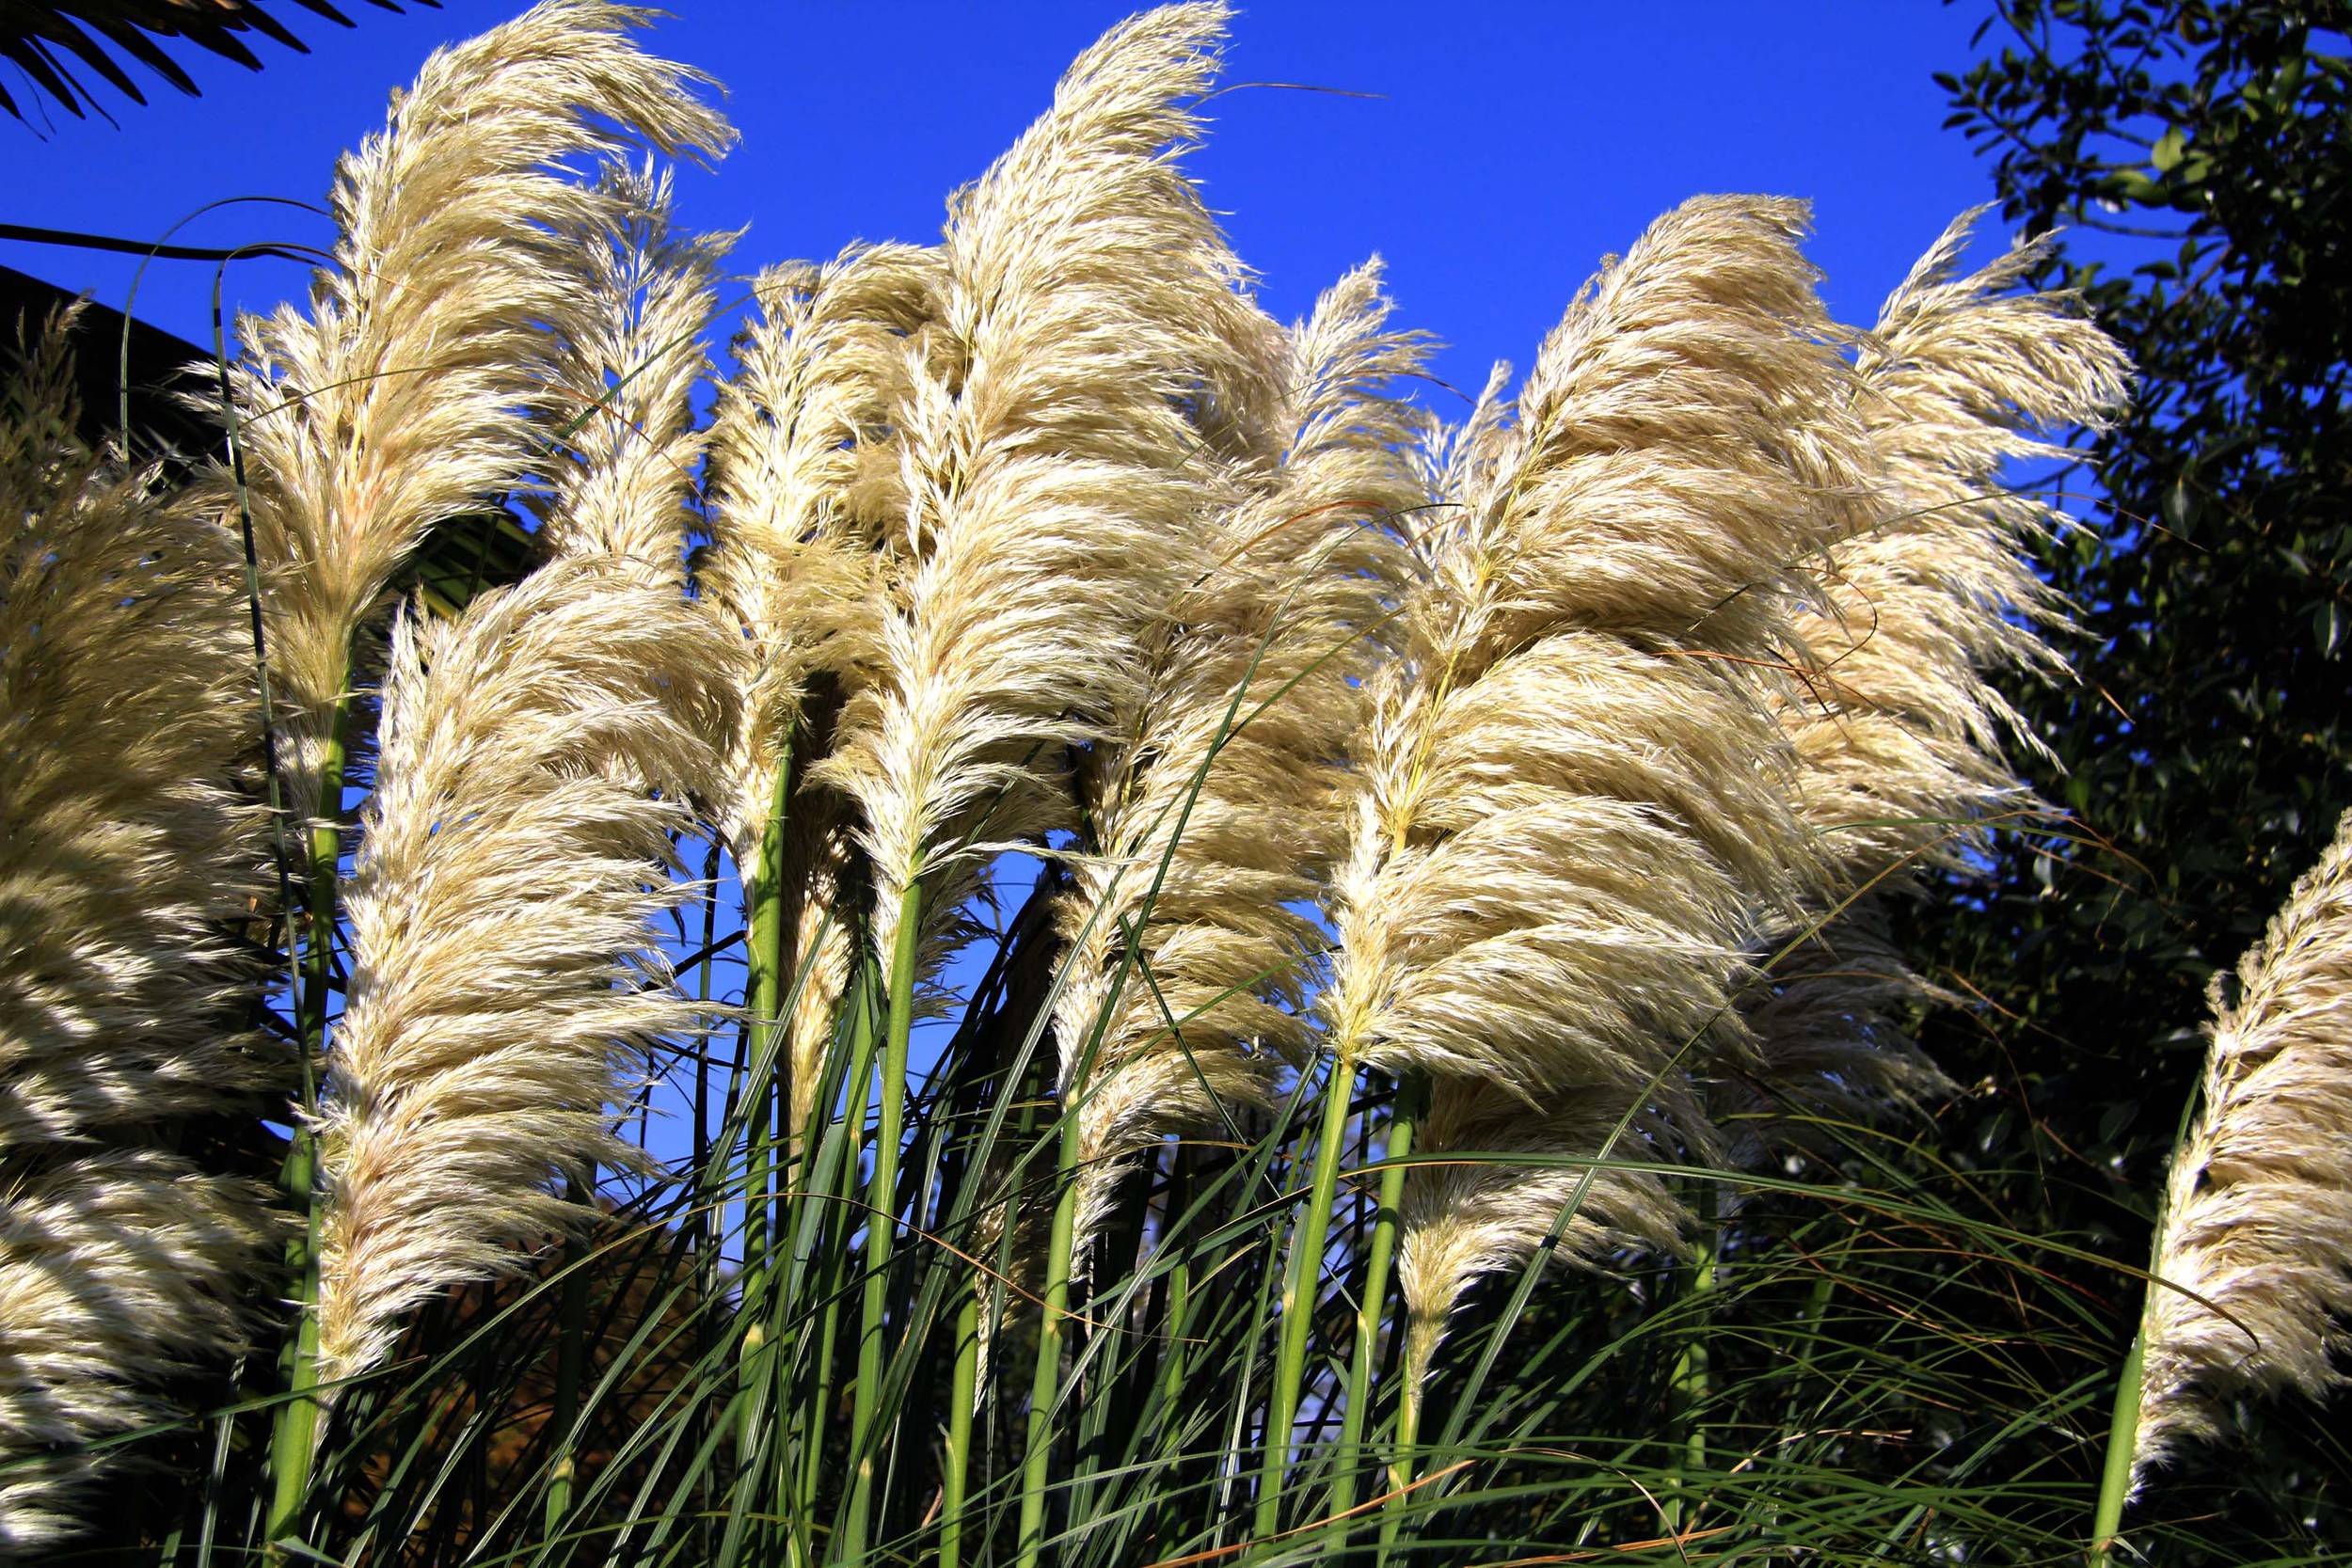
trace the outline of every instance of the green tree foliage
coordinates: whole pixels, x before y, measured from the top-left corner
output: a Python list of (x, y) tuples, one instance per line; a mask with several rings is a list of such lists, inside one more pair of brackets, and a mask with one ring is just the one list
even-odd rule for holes
[[(2295, 878), (2317, 858), (2352, 795), (2352, 436), (2346, 403), (2346, 344), (2352, 330), (2350, 5), (2173, 0), (2010, 0), (1979, 35), (1980, 58), (1945, 85), (1956, 124), (1990, 160), (2006, 216), (2022, 229), (2067, 230), (2042, 280), (2075, 287), (2140, 367), (2137, 404), (2112, 429), (2085, 436), (2074, 509), (2095, 524), (2045, 552), (2045, 571), (2076, 604), (2083, 633), (2069, 648), (2080, 679), (2015, 690), (2014, 701), (2055, 752), (2035, 782), (2070, 817), (2051, 832), (2009, 835), (1979, 899), (1933, 900), (1915, 911), (1913, 946), (1988, 1004), (1930, 1023), (1938, 1060), (1994, 1087), (1966, 1108), (1962, 1154), (2038, 1174), (2010, 1184), (2012, 1212), (2134, 1260), (2201, 1053), (2207, 980), (2251, 943)], [(2279, 1465), (2222, 1461), (2168, 1512), (2210, 1505), (2265, 1529), (2344, 1531), (2342, 1446), (2313, 1441), (2315, 1414), (2280, 1409), (2262, 1435)], [(2120, 1338), (2131, 1326), (2128, 1286), (2114, 1321)]]

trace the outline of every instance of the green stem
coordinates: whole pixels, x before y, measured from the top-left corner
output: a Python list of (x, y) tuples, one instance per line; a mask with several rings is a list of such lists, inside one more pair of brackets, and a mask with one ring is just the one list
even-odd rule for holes
[(1400, 1395), (1394, 1452), (1389, 1475), (1390, 1496), (1383, 1512), (1375, 1568), (1386, 1568), (1400, 1532), (1407, 1498), (1406, 1489), (1413, 1483), (1417, 1445), (1422, 1408), (1422, 1389), (1408, 1369)]
[[(578, 1423), (586, 1358), (586, 1324), (589, 1298), (586, 1259), (589, 1249), (578, 1239), (567, 1240), (562, 1254), (564, 1272), (559, 1292), (557, 1362), (548, 1430), (553, 1433), (554, 1445), (544, 1517), (548, 1540), (559, 1540), (575, 1493), (577, 1459), (574, 1428)], [(585, 1202), (586, 1195), (579, 1181), (568, 1180), (565, 1195), (567, 1202)]]
[[(751, 902), (743, 957), (748, 972), (746, 1003), (751, 1013), (751, 1079), (746, 1114), (746, 1166), (743, 1170), (743, 1316), (749, 1323), (743, 1354), (743, 1379), (756, 1378), (753, 1367), (776, 1229), (769, 1206), (777, 1137), (771, 1108), (788, 1067), (779, 1059), (784, 1006), (784, 820), (793, 788), (793, 752), (787, 739), (767, 806), (767, 824), (760, 832), (760, 861), (746, 880)], [(750, 1421), (757, 1402), (745, 1399), (742, 1415)]]
[(1395, 1254), (1406, 1166), (1396, 1163), (1410, 1155), (1418, 1120), (1425, 1109), (1428, 1090), (1425, 1074), (1410, 1070), (1399, 1077), (1383, 1158), (1390, 1164), (1382, 1173), (1344, 1402), (1337, 1469), (1328, 1513), (1338, 1516), (1353, 1507), (1362, 1435), (1372, 1402), (1375, 1367), (1379, 1356), (1391, 1271)]
[[(795, 1519), (804, 1521), (815, 1515), (827, 1449), (823, 1436), (838, 1412), (834, 1379), (841, 1310), (842, 1247), (820, 1243), (815, 1299), (821, 1300), (809, 1417), (806, 1424)], [(856, 1085), (857, 1097), (843, 1119), (843, 1155), (837, 1163), (818, 1160), (818, 1179), (828, 1193), (837, 1178), (844, 1188), (853, 1183), (870, 1085), (875, 1038), (872, 1003), (873, 965), (861, 963), (850, 996), (850, 1036), (846, 1083)], [(831, 1205), (834, 1227), (819, 1227), (819, 1236), (846, 1235), (845, 1210)]]
[(723, 1557), (740, 1550), (753, 1524), (775, 1512), (758, 1507), (764, 1435), (770, 1419), (774, 1344), (767, 1309), (775, 1270), (775, 1238), (781, 1234), (772, 1204), (784, 935), (783, 845), (791, 780), (791, 746), (787, 736), (771, 787), (755, 864), (739, 867), (746, 902), (746, 1021), (727, 1098), (728, 1112), (741, 1108), (747, 1158), (739, 1189), (743, 1241), (737, 1319), (734, 1500)]
[(2136, 1439), (2143, 1389), (2145, 1334), (2144, 1321), (2122, 1362), (2093, 1523), (2093, 1537), (2090, 1558), (2093, 1568), (2108, 1568), (2130, 1487)]
[(961, 1300), (955, 1321), (956, 1349), (951, 1383), (949, 1418), (943, 1481), (942, 1528), (938, 1562), (940, 1568), (960, 1568), (978, 1366), (978, 1334), (980, 1301), (977, 1281), (968, 1281), (961, 1288)]
[(1042, 1550), (1053, 1445), (1052, 1421), (1060, 1392), (1061, 1350), (1066, 1329), (1078, 1190), (1075, 1176), (1080, 1150), (1081, 1122), (1074, 1101), (1064, 1107), (1057, 1151), (1056, 1178), (1057, 1199), (1050, 1228), (1041, 1322), (1027, 1420), (1019, 1527), (1019, 1568), (1034, 1568)]
[[(2149, 1317), (2161, 1286), (2157, 1278), (2170, 1219), (2168, 1183), (2159, 1189), (2149, 1248), (2148, 1278), (2138, 1324), (2119, 1372), (2119, 1382), (2103, 1468), (2101, 1490), (2095, 1505), (2090, 1560), (2092, 1568), (2109, 1568), (2114, 1543), (2120, 1533), (2122, 1513), (2129, 1499), (2144, 1387), (2145, 1354)], [(2207, 1102), (2209, 1080), (2183, 1104), (2173, 1141), (2171, 1162), (2177, 1162), (2201, 1103)]]
[(882, 1370), (889, 1266), (895, 1243), (898, 1173), (902, 1137), (910, 1035), (921, 941), (921, 890), (918, 882), (910, 881), (901, 893), (894, 945), (881, 1075), (880, 1104), (872, 1170), (867, 1192), (866, 1263), (857, 1370), (850, 1432), (852, 1482), (841, 1559), (853, 1562), (864, 1555), (877, 1454), (874, 1439)]
[[(1188, 1386), (1188, 1346), (1193, 1302), (1191, 1259), (1196, 1250), (1191, 1236), (1178, 1237), (1190, 1212), (1192, 1157), (1180, 1146), (1171, 1163), (1159, 1247), (1168, 1253), (1173, 1264), (1165, 1277), (1165, 1297), (1157, 1321), (1159, 1356), (1151, 1401), (1138, 1426), (1143, 1432), (1162, 1433), (1157, 1460), (1172, 1473), (1184, 1457), (1168, 1442), (1167, 1434), (1181, 1430), (1181, 1405)], [(1163, 1497), (1158, 1509), (1163, 1530), (1171, 1523), (1173, 1498)]]
[(1719, 1246), (1716, 1190), (1710, 1182), (1700, 1191), (1696, 1204), (1700, 1224), (1683, 1340), (1669, 1374), (1672, 1408), (1685, 1429), (1682, 1442), (1673, 1463), (1673, 1479), (1661, 1509), (1668, 1529), (1677, 1535), (1695, 1516), (1692, 1486), (1707, 1465), (1707, 1442), (1696, 1413), (1709, 1393), (1710, 1367), (1707, 1322), (1717, 1281)]
[(308, 1495), (321, 1408), (317, 1398), (319, 1221), (316, 1200), (318, 1153), (310, 1121), (317, 1105), (317, 1072), (326, 1050), (328, 1001), (333, 983), (332, 935), (336, 925), (342, 799), (346, 752), (342, 732), (343, 705), (339, 702), (328, 721), (316, 787), (318, 818), (308, 831), (306, 845), (306, 926), (296, 1008), (301, 1101), (280, 1178), (281, 1194), (297, 1225), (284, 1250), (285, 1272), (293, 1286), (296, 1320), (278, 1360), (284, 1387), (293, 1397), (275, 1410), (270, 1454), (272, 1488), (263, 1538), (274, 1544), (296, 1529)]
[(1263, 1542), (1280, 1531), (1281, 1499), (1292, 1433), (1302, 1396), (1314, 1307), (1319, 1288), (1354, 1083), (1353, 1067), (1335, 1060), (1327, 1084), (1309, 1202), (1293, 1241), (1279, 1323), (1278, 1357), (1263, 1436), (1264, 1451), (1261, 1488), (1255, 1513), (1254, 1535)]

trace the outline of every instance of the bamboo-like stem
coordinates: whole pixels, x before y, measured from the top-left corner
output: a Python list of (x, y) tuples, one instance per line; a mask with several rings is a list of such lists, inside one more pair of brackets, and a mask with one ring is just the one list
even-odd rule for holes
[(867, 1533), (876, 1453), (874, 1433), (882, 1375), (887, 1283), (896, 1230), (898, 1173), (903, 1129), (909, 1045), (921, 946), (921, 883), (910, 881), (902, 891), (895, 936), (881, 1071), (880, 1104), (866, 1209), (867, 1234), (857, 1370), (850, 1432), (852, 1482), (843, 1537), (842, 1559), (853, 1562), (863, 1554)]
[[(845, 1265), (843, 1247), (827, 1246), (815, 1295), (823, 1302), (817, 1339), (817, 1358), (794, 1515), (803, 1520), (814, 1515), (822, 1473), (825, 1446), (820, 1436), (833, 1416), (835, 1407), (834, 1376), (841, 1307), (840, 1271)], [(869, 1096), (875, 1040), (872, 1006), (873, 964), (861, 963), (849, 995), (851, 1032), (847, 1084), (855, 1086), (856, 1098), (847, 1112), (845, 1125), (846, 1156), (838, 1170), (844, 1185), (853, 1184), (866, 1107)]]
[[(549, 1541), (560, 1540), (564, 1521), (570, 1513), (577, 1481), (577, 1458), (574, 1427), (578, 1424), (586, 1360), (586, 1323), (589, 1301), (587, 1263), (589, 1245), (579, 1237), (567, 1240), (561, 1253), (563, 1275), (559, 1292), (557, 1360), (548, 1430), (554, 1435), (550, 1475), (543, 1518)], [(588, 1193), (578, 1180), (567, 1180), (565, 1197), (572, 1202), (587, 1202)]]
[(1674, 1459), (1674, 1477), (1661, 1509), (1668, 1531), (1678, 1534), (1692, 1519), (1692, 1478), (1702, 1472), (1707, 1463), (1707, 1439), (1694, 1413), (1709, 1393), (1710, 1363), (1705, 1323), (1717, 1282), (1720, 1236), (1717, 1225), (1717, 1194), (1710, 1182), (1697, 1196), (1694, 1206), (1701, 1226), (1692, 1246), (1694, 1268), (1687, 1307), (1691, 1322), (1669, 1374), (1673, 1411), (1686, 1430)]
[[(2130, 1497), (2143, 1394), (2148, 1320), (2161, 1286), (2154, 1276), (2165, 1251), (2168, 1227), (2172, 1217), (2164, 1188), (2160, 1188), (2149, 1250), (2149, 1275), (2139, 1323), (2119, 1370), (2119, 1382), (2104, 1461), (2100, 1492), (2095, 1504), (2089, 1560), (2092, 1568), (2110, 1568), (2113, 1546), (2121, 1529), (2122, 1515)], [(2172, 1147), (2177, 1161), (2200, 1102), (2194, 1094), (2183, 1108)]]
[(1294, 1237), (1279, 1329), (1279, 1347), (1263, 1440), (1264, 1450), (1261, 1487), (1255, 1512), (1254, 1533), (1262, 1542), (1279, 1532), (1281, 1497), (1291, 1437), (1301, 1398), (1313, 1313), (1351, 1104), (1354, 1077), (1352, 1066), (1335, 1059), (1326, 1096), (1309, 1201)]
[(316, 798), (321, 816), (306, 832), (306, 928), (296, 1006), (301, 1099), (280, 1180), (282, 1196), (296, 1224), (286, 1244), (285, 1264), (296, 1315), (279, 1357), (283, 1386), (292, 1397), (275, 1410), (270, 1453), (271, 1499), (263, 1532), (274, 1560), (282, 1556), (275, 1545), (296, 1527), (310, 1488), (310, 1469), (321, 1410), (314, 1391), (318, 1377), (319, 1216), (316, 1200), (318, 1152), (311, 1121), (318, 1099), (317, 1070), (326, 1051), (328, 999), (334, 977), (332, 942), (336, 920), (341, 836), (340, 818), (346, 752), (342, 724), (347, 706), (339, 702), (321, 749)]
[[(1382, 1172), (1376, 1211), (1368, 1246), (1365, 1275), (1343, 1417), (1339, 1456), (1328, 1513), (1337, 1517), (1354, 1506), (1362, 1436), (1373, 1398), (1374, 1371), (1380, 1354), (1382, 1322), (1387, 1315), (1389, 1283), (1396, 1247), (1406, 1166), (1397, 1163), (1409, 1156), (1418, 1121), (1427, 1102), (1426, 1074), (1408, 1070), (1398, 1079), (1383, 1157), (1389, 1167)], [(1409, 1465), (1409, 1455), (1398, 1454), (1398, 1462)]]
[(980, 1299), (977, 1280), (963, 1285), (955, 1322), (955, 1355), (950, 1386), (950, 1404), (942, 1492), (942, 1531), (938, 1557), (939, 1568), (960, 1568), (978, 1368)]
[[(722, 1259), (723, 1206), (712, 1201), (714, 1191), (713, 1174), (725, 1163), (715, 1155), (710, 1119), (712, 1066), (707, 1048), (708, 1005), (712, 996), (720, 846), (714, 841), (705, 863), (700, 960), (697, 965), (696, 999), (704, 1005), (702, 1054), (694, 1075), (692, 1152), (696, 1204), (690, 1225), (698, 1232), (694, 1259), (698, 1309), (694, 1314), (696, 1360), (705, 1363), (720, 1349), (719, 1325), (709, 1307), (719, 1299)], [(710, 1510), (699, 1506), (695, 1533), (707, 1557)], [(697, 1480), (698, 1502), (707, 1505), (707, 1478)]]
[(1060, 1391), (1061, 1350), (1068, 1310), (1078, 1196), (1076, 1175), (1082, 1142), (1081, 1121), (1075, 1098), (1064, 1104), (1056, 1171), (1057, 1203), (1050, 1227), (1041, 1301), (1041, 1315), (1027, 1420), (1019, 1523), (1019, 1568), (1035, 1568), (1043, 1545), (1046, 1492), (1050, 1481), (1053, 1413)]
[(1386, 1568), (1400, 1533), (1408, 1498), (1408, 1489), (1413, 1483), (1423, 1393), (1421, 1380), (1408, 1375), (1402, 1381), (1393, 1457), (1389, 1470), (1389, 1490), (1381, 1522), (1375, 1568)]
[(779, 1087), (788, 1067), (784, 1058), (782, 1019), (785, 892), (782, 873), (786, 823), (792, 770), (788, 738), (779, 758), (755, 867), (746, 879), (748, 897), (746, 954), (751, 1107), (746, 1111), (747, 1161), (743, 1185), (743, 1261), (739, 1307), (745, 1325), (739, 1354), (739, 1379), (746, 1392), (739, 1405), (739, 1454), (751, 1453), (765, 1404), (751, 1390), (765, 1381), (763, 1315), (775, 1237), (782, 1233), (771, 1209), (771, 1184), (774, 1161), (774, 1104), (789, 1106), (790, 1097)]
[[(1145, 1423), (1151, 1422), (1155, 1412), (1164, 1429), (1181, 1419), (1181, 1402), (1188, 1386), (1190, 1321), (1194, 1299), (1190, 1244), (1177, 1241), (1177, 1230), (1189, 1215), (1192, 1183), (1191, 1159), (1180, 1143), (1170, 1163), (1160, 1246), (1168, 1250), (1173, 1263), (1165, 1277), (1165, 1298), (1157, 1322), (1161, 1354)], [(1164, 1513), (1173, 1512), (1168, 1498), (1160, 1504)]]

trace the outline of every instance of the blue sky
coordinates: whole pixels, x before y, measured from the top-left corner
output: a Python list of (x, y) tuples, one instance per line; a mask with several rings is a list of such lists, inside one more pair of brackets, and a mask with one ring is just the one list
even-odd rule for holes
[[(1324, 284), (1374, 250), (1387, 257), (1402, 319), (1441, 338), (1440, 374), (1471, 388), (1496, 356), (1521, 363), (1600, 256), (1626, 247), (1657, 213), (1699, 191), (1764, 191), (1814, 200), (1830, 303), (1846, 319), (1865, 318), (1950, 216), (1990, 194), (1983, 168), (1952, 132), (1930, 72), (1962, 66), (1984, 6), (1913, 0), (1677, 5), (1262, 3), (1236, 17), (1227, 81), (1303, 83), (1376, 98), (1243, 87), (1215, 100), (1211, 138), (1191, 164), (1277, 314), (1297, 315)], [(649, 31), (648, 44), (720, 78), (744, 141), (720, 169), (683, 177), (683, 215), (705, 228), (751, 226), (737, 257), (744, 265), (831, 253), (851, 238), (924, 240), (936, 234), (947, 191), (977, 174), (1045, 103), (1061, 66), (1129, 8), (1118, 3), (1004, 6), (794, 0), (670, 0), (678, 13)], [(260, 40), (261, 75), (205, 55), (190, 58), (206, 96), (191, 101), (157, 82), (144, 109), (99, 89), (118, 122), (0, 123), (11, 165), (9, 221), (153, 239), (205, 202), (251, 194), (321, 199), (337, 152), (381, 123), (386, 96), (435, 46), (517, 13), (514, 0), (462, 0), (396, 17), (353, 3), (359, 26), (346, 33), (280, 0), (277, 8), (313, 47), (307, 58)], [(0, 261), (122, 305), (135, 262), (131, 260), (0, 241)], [(193, 340), (209, 338), (210, 265), (170, 261), (149, 269), (138, 312)], [(238, 206), (199, 217), (178, 236), (196, 245), (326, 239), (324, 220), (282, 208)], [(246, 261), (227, 277), (229, 298), (259, 309), (302, 292), (299, 267)]]

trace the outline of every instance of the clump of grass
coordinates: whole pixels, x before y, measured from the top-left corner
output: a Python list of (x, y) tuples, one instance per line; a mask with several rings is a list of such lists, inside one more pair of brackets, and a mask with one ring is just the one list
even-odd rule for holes
[[(559, 0), (437, 58), (337, 180), (339, 243), (309, 309), (244, 324), (224, 483), (176, 501), (62, 438), (54, 348), (35, 355), (0, 454), (16, 535), (0, 600), (0, 1530), (54, 1544), (140, 1426), (189, 1483), (116, 1538), (163, 1560), (239, 1551), (404, 1561), (1270, 1563), (1316, 1558), (1683, 1560), (1707, 1544), (1835, 1561), (2026, 1560), (2078, 1546), (2094, 1494), (2078, 1416), (2104, 1388), (2098, 1307), (2045, 1264), (2096, 1259), (1979, 1210), (1964, 1175), (1874, 1113), (1947, 1086), (1898, 1027), (1921, 999), (1883, 911), (2024, 806), (2000, 678), (2059, 670), (2029, 551), (2060, 522), (2000, 478), (2119, 397), (2125, 367), (2061, 297), (2020, 293), (2032, 246), (1960, 277), (1963, 218), (1863, 332), (1825, 315), (1794, 201), (1704, 197), (1665, 214), (1573, 302), (1513, 398), (1506, 371), (1450, 433), (1406, 395), (1423, 360), (1370, 263), (1282, 329), (1185, 175), (1228, 17), (1201, 4), (1146, 12), (1081, 55), (1040, 120), (950, 203), (943, 239), (763, 269), (727, 370), (706, 345), (732, 239), (677, 233), (660, 163), (729, 139), (689, 74), (636, 51), (633, 10)], [(2204, 1283), (2151, 1300), (2145, 1359), (2152, 1449), (2206, 1426), (2225, 1376), (2320, 1385), (2337, 1291), (2327, 1173), (2294, 1154), (2325, 1134), (2338, 854), (2283, 914), (2218, 1030), (2205, 1115), (2183, 1149), (2159, 1269)], [(446, 618), (387, 611), (400, 569), (437, 528), (522, 493), (544, 562)], [(278, 1377), (252, 1362), (244, 1404), (189, 1413), (284, 1297)], [(275, 1218), (243, 1178), (277, 1152), (267, 1121), (295, 1130)], [(273, 744), (290, 842), (250, 803)], [(2260, 1324), (2265, 1355), (2220, 1366), (2237, 1325)], [(1025, 899), (999, 894), (1010, 851), (1038, 863)], [(370, 791), (346, 866), (344, 775)]]

